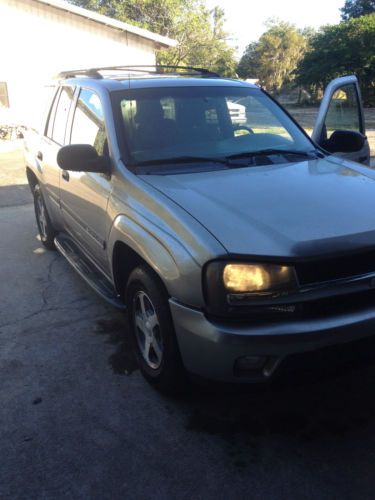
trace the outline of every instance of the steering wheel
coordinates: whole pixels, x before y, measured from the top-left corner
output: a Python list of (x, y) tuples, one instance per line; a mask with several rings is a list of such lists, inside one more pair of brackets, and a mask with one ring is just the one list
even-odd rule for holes
[(239, 130), (244, 130), (248, 132), (250, 134), (254, 134), (254, 131), (249, 127), (245, 125), (239, 124), (235, 124), (233, 125), (233, 129), (234, 131)]

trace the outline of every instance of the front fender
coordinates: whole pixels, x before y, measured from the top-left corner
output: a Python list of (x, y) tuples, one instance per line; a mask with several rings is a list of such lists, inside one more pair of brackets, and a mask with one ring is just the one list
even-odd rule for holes
[(143, 225), (135, 221), (128, 216), (123, 214), (116, 217), (111, 229), (108, 241), (108, 254), (112, 256), (116, 242), (121, 241), (138, 254), (158, 275), (164, 283), (170, 296), (188, 305), (200, 307), (204, 304), (203, 298), (201, 272), (201, 266), (178, 240), (158, 227), (154, 226), (150, 221), (145, 220)]

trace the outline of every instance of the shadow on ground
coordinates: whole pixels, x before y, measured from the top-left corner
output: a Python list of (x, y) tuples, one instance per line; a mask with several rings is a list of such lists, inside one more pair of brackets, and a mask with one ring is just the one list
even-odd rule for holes
[[(250, 465), (256, 458), (256, 443), (260, 444), (267, 437), (273, 436), (293, 442), (304, 447), (337, 442), (369, 431), (372, 435), (375, 429), (375, 342), (372, 338), (358, 342), (328, 349), (310, 356), (299, 357), (288, 365), (280, 377), (270, 384), (236, 385), (194, 380), (176, 400), (167, 400), (168, 412), (186, 414), (185, 429), (189, 432), (221, 438), (235, 465), (241, 468)], [(120, 313), (109, 320), (96, 321), (96, 333), (108, 336), (107, 341), (117, 347), (108, 360), (115, 373), (129, 375), (138, 368), (126, 330), (126, 318)]]
[(0, 207), (7, 207), (23, 205), (33, 203), (33, 199), (30, 190), (29, 186), (26, 184), (19, 184), (21, 185), (0, 186)]
[(342, 363), (334, 364), (328, 367), (320, 364), (319, 359), (314, 367), (289, 371), (270, 385), (239, 386), (216, 384), (208, 384), (196, 388), (182, 405), (186, 411), (188, 405), (190, 415), (185, 428), (192, 432), (221, 437), (229, 447), (229, 452), (233, 457), (235, 465), (242, 467), (249, 465), (254, 461), (254, 445), (268, 436), (276, 436), (303, 446), (324, 444), (346, 440), (368, 430), (372, 436), (375, 429), (375, 362), (373, 354), (365, 358), (351, 360), (347, 359)]

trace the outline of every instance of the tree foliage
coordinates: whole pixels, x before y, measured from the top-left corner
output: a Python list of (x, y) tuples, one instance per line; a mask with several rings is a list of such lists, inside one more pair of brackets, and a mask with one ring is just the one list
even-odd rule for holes
[(278, 92), (283, 86), (292, 82), (295, 77), (294, 72), (303, 56), (307, 46), (308, 39), (311, 35), (311, 31), (307, 31), (306, 34), (296, 29), (294, 25), (282, 21), (272, 20), (268, 24), (268, 30), (260, 37), (259, 41), (250, 43), (247, 47), (239, 63), (237, 70), (240, 77), (245, 78), (258, 78), (261, 84), (271, 92)]
[(354, 18), (336, 25), (323, 27), (312, 39), (310, 47), (298, 68), (298, 82), (303, 85), (311, 85), (321, 89), (325, 87), (331, 79), (348, 74), (356, 74), (361, 84), (363, 99), (366, 104), (375, 104), (375, 14)]
[(235, 51), (226, 43), (227, 35), (224, 29), (224, 11), (217, 7), (210, 11), (205, 6), (203, 0), (70, 0), (74, 4), (129, 23), (134, 24), (149, 30), (174, 39), (178, 41), (178, 47), (161, 50), (157, 56), (158, 62), (164, 64), (201, 66), (228, 76), (234, 76), (236, 68)]
[(166, 36), (171, 36), (174, 25), (174, 20), (183, 5), (187, 3), (186, 1), (166, 0), (129, 0), (125, 1), (119, 0), (70, 0), (70, 2), (76, 5), (122, 21), (127, 22), (160, 34)]
[(209, 11), (199, 2), (194, 9), (189, 8), (183, 10), (180, 16), (178, 17), (173, 35), (179, 42), (178, 47), (161, 51), (158, 58), (160, 62), (167, 64), (178, 65), (183, 64), (204, 67), (217, 72), (226, 76), (235, 76), (236, 64), (234, 50), (228, 46), (226, 39), (227, 35), (224, 30), (223, 26), (224, 20), (224, 13), (220, 8), (216, 7), (213, 11)]
[(375, 0), (346, 0), (344, 5), (341, 9), (341, 18), (345, 21), (350, 19), (359, 17), (373, 13), (375, 13)]

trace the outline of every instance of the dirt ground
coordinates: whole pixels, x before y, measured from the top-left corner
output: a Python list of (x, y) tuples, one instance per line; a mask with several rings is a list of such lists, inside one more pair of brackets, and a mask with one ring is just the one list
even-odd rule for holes
[(28, 185), (25, 173), (25, 165), (22, 150), (22, 140), (14, 141), (0, 141), (0, 207), (9, 207), (32, 203), (31, 193)]
[(25, 167), (23, 159), (22, 146), (22, 141), (19, 140), (15, 141), (0, 141), (0, 186), (17, 185), (21, 185), (25, 183)]

